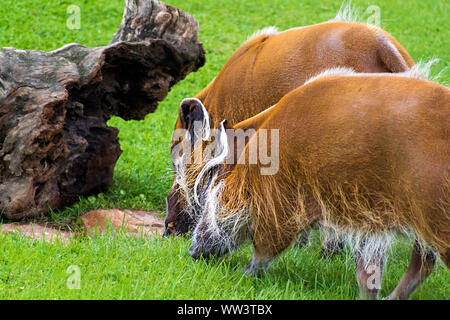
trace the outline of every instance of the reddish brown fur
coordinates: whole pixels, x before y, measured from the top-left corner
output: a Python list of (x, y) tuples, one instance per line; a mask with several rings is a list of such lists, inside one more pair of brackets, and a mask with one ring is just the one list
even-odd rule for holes
[[(404, 48), (390, 35), (386, 31), (360, 23), (346, 22), (328, 22), (300, 28), (295, 28), (273, 35), (262, 35), (250, 40), (242, 45), (228, 60), (216, 78), (204, 89), (195, 96), (203, 102), (212, 119), (212, 127), (217, 128), (222, 119), (227, 119), (231, 124), (239, 122), (256, 114), (279, 101), (285, 94), (301, 85), (311, 77), (327, 69), (335, 67), (344, 67), (351, 68), (358, 72), (378, 73), (383, 72), (400, 72), (405, 71), (415, 64)], [(387, 38), (400, 53), (400, 58), (378, 37), (377, 32)], [(178, 118), (175, 128), (180, 128), (180, 122)]]
[[(261, 35), (245, 43), (231, 56), (215, 79), (195, 97), (201, 100), (211, 117), (211, 127), (217, 128), (221, 120), (226, 119), (232, 124), (253, 116), (275, 103), (288, 92), (301, 85), (312, 76), (330, 68), (339, 67), (353, 68), (357, 72), (403, 72), (415, 63), (403, 47), (389, 34), (381, 29), (359, 23), (341, 22), (329, 22), (320, 24), (288, 30), (275, 35)], [(168, 203), (179, 203), (175, 206), (168, 207), (166, 225), (170, 224), (179, 232), (187, 229), (180, 221), (180, 208), (185, 206), (183, 195), (179, 193), (175, 184), (168, 197)], [(396, 54), (385, 42), (389, 40), (401, 55)], [(183, 128), (179, 116), (174, 129)], [(172, 140), (172, 147), (178, 141)]]
[[(264, 260), (277, 255), (286, 248), (300, 231), (318, 220), (337, 226), (344, 231), (373, 235), (400, 230), (412, 230), (438, 253), (443, 262), (450, 268), (450, 185), (449, 181), (450, 159), (450, 89), (431, 82), (392, 76), (332, 76), (318, 79), (289, 93), (273, 108), (239, 124), (233, 128), (280, 129), (280, 171), (273, 176), (261, 176), (259, 165), (235, 165), (226, 180), (219, 204), (226, 212), (232, 213), (246, 207), (252, 212), (252, 233), (256, 260)], [(257, 139), (259, 132), (251, 139)]]

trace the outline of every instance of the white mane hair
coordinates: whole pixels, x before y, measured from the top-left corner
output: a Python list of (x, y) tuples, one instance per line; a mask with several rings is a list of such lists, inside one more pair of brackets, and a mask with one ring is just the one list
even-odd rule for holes
[(341, 6), (339, 10), (334, 18), (327, 21), (328, 22), (346, 22), (361, 23), (365, 24), (368, 28), (372, 29), (379, 30), (379, 26), (377, 26), (368, 22), (364, 19), (365, 17), (365, 13), (361, 14), (360, 10), (353, 7), (352, 6), (351, 0), (349, 1), (344, 1)]
[[(244, 238), (242, 233), (249, 231), (250, 217), (248, 208), (244, 208), (232, 214), (228, 214), (219, 204), (219, 198), (222, 192), (224, 185), (224, 181), (222, 180), (216, 185), (209, 189), (205, 202), (204, 207), (206, 211), (201, 217), (198, 225), (205, 221), (207, 228), (206, 232), (211, 234), (214, 239), (216, 244), (228, 249), (230, 251), (240, 244), (235, 241), (239, 238)], [(195, 227), (193, 234), (193, 239), (197, 238), (198, 229)]]
[(277, 27), (273, 26), (269, 26), (255, 32), (250, 36), (247, 39), (244, 43), (249, 41), (262, 35), (268, 35), (266, 36), (274, 35), (279, 33)]
[(431, 66), (439, 61), (438, 59), (434, 58), (429, 61), (425, 62), (420, 61), (408, 70), (403, 72), (397, 73), (356, 73), (353, 69), (349, 68), (343, 68), (339, 67), (335, 68), (331, 68), (323, 71), (318, 74), (313, 76), (307, 80), (304, 84), (305, 85), (312, 82), (324, 77), (337, 75), (348, 76), (364, 76), (397, 77), (403, 77), (421, 80), (426, 81), (436, 81), (445, 69), (440, 71), (437, 75), (431, 75)]
[(441, 74), (447, 69), (445, 68), (443, 69), (438, 73), (434, 75), (431, 74), (431, 68), (434, 64), (439, 62), (439, 58), (434, 58), (430, 60), (425, 62), (424, 61), (420, 61), (418, 62), (410, 69), (409, 70), (399, 74), (408, 77), (421, 80), (436, 81), (440, 78)]
[(336, 15), (333, 19), (329, 20), (329, 22), (362, 22), (362, 18), (359, 12), (359, 11), (352, 7), (351, 2), (352, 1), (346, 1), (348, 2), (343, 2), (339, 10)]
[[(336, 22), (363, 22), (371, 27), (373, 26), (363, 21), (361, 16), (359, 12), (351, 6), (351, 1), (343, 2), (339, 10), (334, 18), (330, 20), (321, 23)], [(269, 26), (255, 32), (250, 36), (243, 42), (245, 43), (262, 35), (266, 35), (268, 36), (277, 34), (286, 31), (294, 29), (299, 29), (304, 28), (304, 26), (296, 27), (281, 31), (280, 31), (274, 26)]]
[(313, 76), (306, 81), (303, 85), (305, 85), (318, 79), (321, 78), (328, 76), (339, 75), (353, 75), (357, 73), (351, 68), (341, 67), (337, 67), (335, 68), (331, 68), (321, 72), (320, 73)]
[[(185, 154), (183, 154), (181, 158), (177, 160), (174, 164), (175, 169), (174, 181), (174, 185), (178, 185), (178, 189), (182, 192), (187, 202), (187, 205), (189, 209), (193, 209), (194, 207), (192, 200), (191, 192), (190, 191), (187, 183), (187, 179), (186, 175), (184, 162), (185, 160)], [(189, 212), (189, 210), (186, 211)]]
[[(348, 245), (355, 257), (358, 256), (362, 259), (363, 267), (366, 268), (371, 264), (379, 266), (385, 262), (388, 253), (398, 234), (397, 232), (386, 232), (375, 234), (369, 234), (356, 230), (341, 227), (327, 222), (326, 224), (321, 226), (320, 230), (325, 234), (327, 239), (331, 239), (334, 241), (342, 241)], [(407, 235), (414, 240), (414, 234), (406, 232), (399, 232)]]
[(408, 241), (416, 241), (419, 246), (425, 251), (431, 251), (435, 252), (433, 248), (417, 234), (406, 226), (402, 227), (395, 231), (387, 231), (374, 234), (368, 234), (355, 229), (343, 228), (328, 221), (320, 224), (320, 231), (329, 239), (340, 241), (344, 242), (355, 256), (359, 256), (362, 260), (364, 269), (367, 269), (371, 264), (379, 267), (380, 265), (384, 264), (389, 257), (393, 244), (402, 236)]

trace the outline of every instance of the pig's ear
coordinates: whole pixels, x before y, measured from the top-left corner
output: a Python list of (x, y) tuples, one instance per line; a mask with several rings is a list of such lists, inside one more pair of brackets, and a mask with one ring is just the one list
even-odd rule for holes
[(200, 100), (196, 98), (187, 98), (181, 102), (179, 111), (180, 115), (180, 121), (183, 129), (187, 130), (192, 143), (195, 144), (200, 137), (203, 140), (208, 140), (210, 135), (210, 120), (209, 115), (204, 106)]

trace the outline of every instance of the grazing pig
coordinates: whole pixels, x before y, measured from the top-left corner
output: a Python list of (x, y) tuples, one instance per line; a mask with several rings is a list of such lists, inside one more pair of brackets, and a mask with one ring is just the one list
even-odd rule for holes
[[(233, 124), (253, 116), (279, 101), (285, 94), (303, 84), (309, 78), (327, 69), (338, 67), (351, 68), (357, 72), (376, 73), (384, 72), (391, 73), (407, 71), (414, 63), (407, 51), (386, 31), (368, 24), (344, 21), (340, 18), (331, 21), (279, 32), (272, 28), (266, 28), (245, 42), (230, 58), (213, 81), (193, 98), (182, 100), (180, 110), (194, 109), (198, 110), (198, 114), (187, 113), (192, 117), (201, 118), (212, 128), (218, 128), (221, 119), (227, 119), (229, 124)], [(185, 113), (180, 112), (172, 139), (172, 161), (174, 172), (174, 182), (167, 198), (167, 214), (165, 222), (165, 234), (184, 234), (195, 225), (195, 213), (197, 204), (193, 200), (192, 189), (185, 180), (188, 163), (194, 161), (180, 148), (181, 142), (187, 131), (194, 135), (193, 127), (189, 127), (190, 119), (184, 119)], [(208, 138), (208, 130), (204, 130), (202, 134), (204, 139)], [(339, 13), (338, 17), (352, 15)], [(206, 111), (209, 115), (208, 119), (204, 116)]]
[[(341, 75), (343, 69), (327, 71), (287, 94), (273, 107), (228, 129), (223, 122), (217, 137), (219, 154), (204, 165), (195, 179), (195, 185), (207, 184), (207, 189), (202, 191), (205, 201), (200, 219), (194, 231), (189, 253), (195, 258), (224, 254), (248, 240), (253, 241), (254, 251), (252, 260), (247, 267), (248, 274), (265, 269), (273, 259), (288, 247), (299, 233), (317, 223), (345, 238), (354, 250), (361, 298), (377, 298), (380, 287), (386, 249), (398, 233), (413, 234), (416, 239), (410, 266), (389, 299), (406, 299), (432, 271), (437, 253), (446, 266), (450, 268), (450, 89), (434, 82), (418, 79), (420, 73), (415, 65), (410, 71), (399, 74), (359, 74), (348, 70)], [(238, 132), (249, 132), (244, 149), (237, 148), (235, 141)], [(248, 160), (257, 153), (257, 161)]]

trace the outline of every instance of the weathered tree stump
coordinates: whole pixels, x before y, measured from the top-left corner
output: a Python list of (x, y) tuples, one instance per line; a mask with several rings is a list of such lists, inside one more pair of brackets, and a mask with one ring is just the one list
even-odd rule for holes
[(105, 191), (111, 186), (114, 167), (121, 152), (117, 136), (119, 130), (107, 126), (106, 122), (113, 114), (127, 119), (140, 119), (157, 108), (158, 102), (164, 99), (171, 87), (190, 72), (195, 71), (204, 64), (204, 50), (198, 40), (198, 23), (191, 16), (176, 8), (153, 0), (126, 0), (126, 6), (121, 26), (108, 47), (88, 48), (78, 44), (70, 44), (51, 52), (33, 50), (27, 51), (4, 47), (0, 52), (0, 213), (13, 220), (45, 213), (51, 208), (59, 208), (77, 201), (79, 196)]

